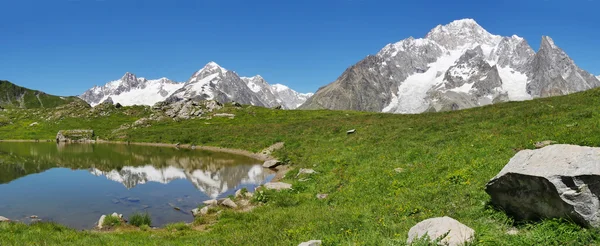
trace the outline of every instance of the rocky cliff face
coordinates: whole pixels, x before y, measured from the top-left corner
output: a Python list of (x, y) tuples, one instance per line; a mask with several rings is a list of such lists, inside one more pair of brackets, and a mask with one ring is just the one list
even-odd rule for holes
[(318, 90), (301, 108), (308, 109), (322, 108), (344, 110), (354, 110), (399, 113), (420, 113), (428, 111), (442, 111), (468, 108), (506, 101), (525, 100), (533, 98), (567, 94), (600, 86), (600, 80), (579, 68), (549, 37), (543, 37), (540, 50), (536, 53), (523, 38), (517, 36), (505, 37), (491, 34), (470, 18), (435, 27), (423, 38), (416, 39), (411, 37), (396, 43), (387, 45), (376, 55), (367, 57), (348, 69), (334, 82)]

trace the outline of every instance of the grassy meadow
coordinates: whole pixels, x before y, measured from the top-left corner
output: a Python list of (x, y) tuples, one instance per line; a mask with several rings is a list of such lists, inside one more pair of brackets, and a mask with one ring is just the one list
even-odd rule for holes
[[(460, 111), (406, 115), (341, 111), (288, 111), (246, 106), (237, 108), (230, 105), (219, 111), (236, 114), (235, 119), (221, 118), (155, 122), (149, 127), (121, 127), (153, 113), (149, 107), (112, 108), (102, 112), (83, 107), (56, 116), (58, 109), (19, 109), (0, 112), (0, 139), (26, 139), (53, 140), (59, 129), (94, 129), (99, 138), (118, 141), (185, 143), (258, 151), (276, 142), (285, 141), (285, 147), (274, 154), (294, 167), (283, 181), (293, 184), (293, 191), (267, 192), (264, 198), (265, 204), (248, 213), (224, 212), (204, 231), (187, 230), (129, 231), (103, 232), (77, 231), (51, 223), (41, 223), (28, 226), (16, 223), (0, 223), (0, 245), (294, 245), (313, 239), (321, 239), (325, 245), (402, 245), (406, 242), (408, 230), (418, 222), (432, 217), (449, 216), (476, 230), (474, 245), (600, 245), (600, 230), (582, 228), (567, 221), (553, 220), (530, 222), (517, 222), (489, 206), (490, 197), (484, 191), (485, 184), (500, 171), (513, 155), (520, 150), (533, 148), (536, 141), (551, 140), (561, 143), (594, 146), (600, 146), (600, 89), (565, 96), (522, 102), (512, 102)], [(295, 178), (299, 168), (313, 168), (317, 174)], [(325, 200), (316, 199), (316, 194), (330, 194)], [(357, 129), (355, 134), (347, 135), (346, 130)], [(519, 230), (513, 235), (506, 232)]]

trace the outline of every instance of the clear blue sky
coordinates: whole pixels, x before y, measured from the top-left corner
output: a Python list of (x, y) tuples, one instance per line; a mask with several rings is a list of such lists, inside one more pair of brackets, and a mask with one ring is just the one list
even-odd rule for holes
[(261, 74), (269, 83), (282, 83), (302, 92), (314, 91), (336, 79), (346, 68), (367, 56), (375, 53), (388, 43), (396, 42), (410, 36), (421, 37), (438, 24), (446, 24), (455, 19), (472, 18), (491, 33), (508, 36), (514, 34), (525, 37), (536, 51), (542, 35), (551, 36), (584, 70), (600, 75), (600, 0), (479, 0), (475, 1), (447, 0), (392, 1), (370, 0), (160, 0), (0, 0), (1, 19), (0, 24), (0, 79), (6, 79), (23, 86), (60, 95), (78, 95), (95, 84), (100, 85), (119, 78), (128, 71), (147, 78), (167, 77), (177, 81), (185, 81), (196, 71), (210, 61), (215, 61), (227, 69), (235, 71), (242, 76)]

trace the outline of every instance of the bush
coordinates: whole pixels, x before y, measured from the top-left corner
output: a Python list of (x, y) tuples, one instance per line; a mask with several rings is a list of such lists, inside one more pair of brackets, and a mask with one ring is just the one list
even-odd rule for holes
[(151, 229), (149, 225), (143, 224), (145, 225), (140, 226), (140, 229), (143, 231), (149, 231)]
[(103, 226), (109, 227), (113, 227), (121, 225), (121, 219), (118, 217), (113, 216), (109, 215), (110, 216), (106, 216), (104, 222), (103, 221)]
[(143, 214), (141, 213), (135, 213), (131, 216), (129, 220), (130, 224), (136, 226), (136, 227), (140, 227), (144, 225), (150, 226), (152, 222), (150, 215), (147, 212)]

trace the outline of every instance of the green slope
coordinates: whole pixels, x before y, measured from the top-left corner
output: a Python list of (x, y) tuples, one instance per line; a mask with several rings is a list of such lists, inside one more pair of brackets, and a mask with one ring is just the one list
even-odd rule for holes
[[(294, 185), (294, 191), (266, 194), (268, 202), (249, 213), (224, 212), (208, 232), (178, 231), (105, 233), (79, 232), (50, 224), (40, 224), (29, 227), (21, 224), (0, 224), (0, 245), (83, 245), (294, 245), (313, 239), (322, 239), (325, 245), (403, 245), (406, 241), (408, 230), (418, 222), (431, 217), (450, 216), (476, 230), (476, 245), (600, 245), (600, 230), (586, 229), (565, 221), (553, 220), (518, 223), (488, 205), (490, 198), (484, 191), (485, 184), (498, 173), (518, 150), (532, 148), (536, 141), (551, 140), (566, 144), (600, 146), (600, 88), (572, 95), (521, 102), (512, 102), (459, 111), (408, 115), (323, 110), (307, 111), (274, 110), (255, 107), (227, 107), (220, 111), (236, 114), (234, 119), (219, 118), (175, 121), (169, 119), (149, 126), (117, 130), (120, 126), (151, 114), (148, 107), (110, 109), (108, 114), (83, 107), (68, 115), (50, 109), (18, 110), (0, 112), (10, 123), (0, 127), (0, 138), (53, 139), (58, 129), (94, 129), (99, 138), (151, 142), (184, 143), (246, 149), (256, 151), (280, 141), (286, 142), (285, 148), (274, 153), (283, 160), (289, 160), (296, 168), (283, 180)], [(303, 181), (296, 178), (297, 168), (312, 168), (318, 172)], [(324, 193), (329, 194), (328, 198), (319, 201), (315, 196)], [(519, 231), (516, 235), (507, 234), (513, 227)], [(357, 129), (356, 134), (346, 135), (348, 129)], [(57, 120), (44, 120), (58, 113)]]
[(80, 101), (82, 100), (76, 97), (61, 97), (47, 94), (43, 92), (22, 87), (5, 80), (0, 80), (0, 106), (4, 108), (51, 108), (67, 104), (76, 101)]

